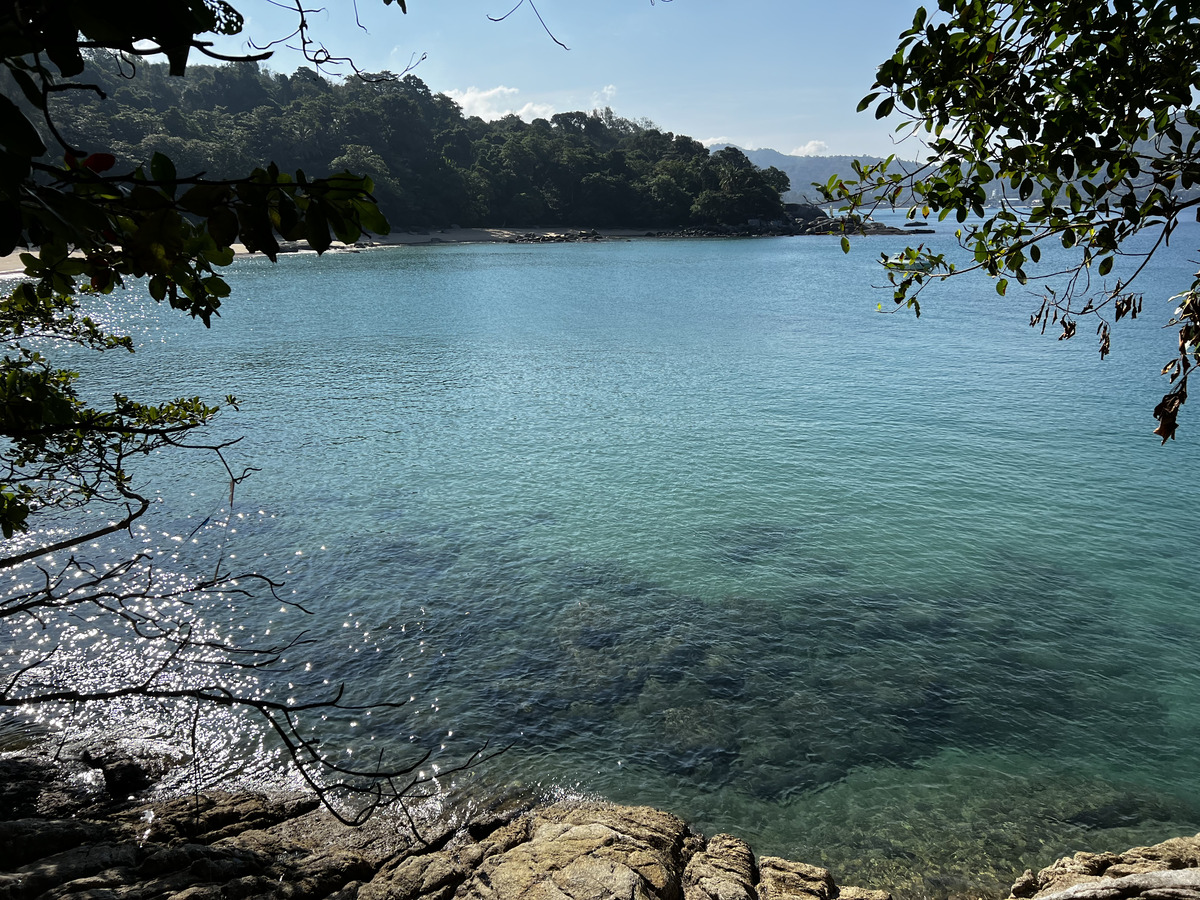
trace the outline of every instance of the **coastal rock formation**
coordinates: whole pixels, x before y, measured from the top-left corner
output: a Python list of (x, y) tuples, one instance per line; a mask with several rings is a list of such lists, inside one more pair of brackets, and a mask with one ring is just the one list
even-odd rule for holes
[(747, 844), (724, 834), (707, 841), (672, 815), (646, 807), (621, 807), (590, 803), (557, 803), (511, 816), (483, 834), (468, 827), (441, 845), (426, 846), (376, 825), (374, 839), (338, 826), (308, 798), (277, 800), (247, 795), (207, 795), (113, 812), (102, 818), (79, 820), (27, 818), (0, 823), (0, 899), (25, 900), (40, 897), (144, 898), (176, 896), (199, 900), (233, 897), (332, 898), (339, 900), (432, 900), (504, 898), (639, 898), (667, 900), (888, 900), (887, 893), (838, 888), (826, 869), (766, 857), (757, 864)]
[[(584, 802), (564, 802), (493, 813), (455, 829), (418, 838), (403, 822), (379, 817), (360, 830), (342, 827), (311, 795), (271, 798), (250, 794), (202, 794), (159, 803), (118, 802), (104, 787), (103, 777), (80, 781), (80, 770), (65, 772), (43, 759), (10, 755), (0, 760), (0, 777), (10, 802), (0, 810), (0, 900), (47, 898), (138, 900), (170, 896), (198, 900), (259, 897), (295, 900), (433, 900), (502, 898), (595, 900), (618, 898), (653, 900), (890, 900), (885, 892), (839, 887), (825, 869), (768, 857), (757, 860), (746, 842), (725, 834), (706, 840), (673, 815), (655, 809)], [(127, 775), (137, 761), (123, 758), (118, 767)]]
[(1013, 884), (1011, 899), (1016, 900), (1129, 900), (1140, 897), (1149, 900), (1200, 900), (1200, 835), (1172, 839), (1150, 847), (1137, 847), (1120, 854), (1082, 852), (1059, 860), (1035, 874), (1028, 870)]
[[(0, 900), (149, 900), (165, 896), (202, 900), (261, 898), (352, 900), (606, 900), (891, 900), (885, 891), (839, 886), (827, 869), (772, 857), (757, 858), (746, 841), (723, 833), (706, 840), (679, 818), (657, 809), (572, 801), (530, 806), (510, 803), (449, 827), (426, 821), (417, 835), (408, 817), (379, 816), (360, 829), (345, 828), (310, 794), (270, 797), (249, 793), (203, 793), (150, 804), (122, 795), (133, 786), (154, 780), (163, 762), (109, 750), (53, 759), (35, 752), (0, 754)], [(1012, 900), (1200, 900), (1200, 835), (1116, 853), (1077, 853), (1034, 874), (1028, 870), (1012, 888)]]

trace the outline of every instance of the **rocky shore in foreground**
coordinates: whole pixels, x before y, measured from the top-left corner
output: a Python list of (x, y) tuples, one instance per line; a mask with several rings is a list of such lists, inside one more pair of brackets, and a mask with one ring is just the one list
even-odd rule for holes
[[(647, 807), (626, 807), (590, 802), (561, 802), (490, 810), (440, 834), (434, 824), (418, 838), (406, 824), (380, 816), (358, 830), (340, 825), (311, 794), (268, 796), (250, 793), (207, 793), (148, 804), (135, 797), (155, 776), (143, 763), (118, 754), (69, 756), (34, 752), (0, 755), (0, 900), (106, 900), (284, 898), (295, 900), (445, 900), (452, 898), (727, 900), (890, 900), (888, 892), (838, 885), (828, 870), (800, 862), (757, 856), (746, 842), (726, 833), (706, 839), (674, 815)], [(1081, 853), (1017, 878), (1011, 896), (1019, 900), (1200, 900), (1200, 835), (1117, 853)]]

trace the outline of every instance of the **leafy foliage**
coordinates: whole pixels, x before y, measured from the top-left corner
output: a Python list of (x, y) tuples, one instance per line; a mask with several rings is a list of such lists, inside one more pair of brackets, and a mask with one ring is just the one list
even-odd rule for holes
[[(0, 526), (6, 538), (29, 527), (31, 513), (52, 508), (72, 510), (101, 501), (123, 510), (108, 530), (126, 526), (146, 509), (146, 499), (132, 492), (129, 464), (209, 422), (218, 408), (191, 397), (154, 405), (117, 395), (110, 410), (95, 409), (78, 398), (75, 373), (55, 367), (38, 346), (65, 342), (97, 350), (133, 349), (127, 339), (107, 334), (78, 310), (81, 293), (108, 294), (132, 278), (147, 278), (150, 295), (209, 325), (230, 289), (218, 270), (232, 261), (236, 242), (275, 258), (281, 239), (306, 240), (320, 252), (335, 238), (352, 243), (367, 229), (385, 233), (388, 226), (371, 196), (372, 180), (346, 172), (318, 179), (253, 165), (214, 181), (198, 174), (179, 176), (177, 163), (159, 151), (132, 165), (112, 154), (103, 134), (76, 127), (67, 138), (58, 126), (57, 115), (83, 96), (101, 103), (107, 92), (98, 82), (72, 81), (98, 53), (124, 67), (145, 55), (165, 55), (164, 73), (183, 74), (190, 49), (208, 47), (199, 34), (236, 34), (243, 19), (228, 3), (156, 2), (124, 8), (119, 19), (95, 13), (88, 4), (20, 4), (0, 14), (0, 43), (9, 91), (0, 101), (0, 256), (28, 247), (21, 257), (28, 278), (0, 300), (0, 338), (5, 347), (0, 396)], [(11, 564), (30, 556), (25, 552), (4, 560)]]
[(126, 166), (148, 165), (156, 153), (167, 153), (181, 173), (204, 172), (212, 178), (234, 178), (268, 159), (284, 160), (311, 173), (350, 170), (369, 176), (380, 207), (391, 221), (409, 226), (491, 226), (550, 225), (668, 227), (716, 224), (742, 225), (750, 218), (773, 219), (782, 216), (781, 194), (789, 185), (779, 169), (757, 169), (735, 148), (712, 153), (689, 137), (661, 131), (653, 123), (622, 118), (609, 110), (563, 113), (528, 123), (512, 115), (491, 123), (464, 115), (453, 99), (433, 92), (417, 76), (381, 72), (336, 82), (307, 67), (285, 76), (254, 66), (192, 66), (187, 80), (171, 79), (166, 64), (140, 65), (136, 79), (119, 59), (97, 54), (89, 60), (84, 76), (104, 93), (75, 92), (56, 100), (56, 125), (68, 143), (94, 141)]
[[(1082, 316), (1096, 319), (1101, 358), (1110, 353), (1113, 324), (1142, 310), (1143, 298), (1135, 285), (1146, 261), (1200, 201), (1200, 110), (1194, 102), (1200, 81), (1200, 4), (1177, 0), (938, 0), (936, 10), (919, 9), (892, 58), (880, 65), (874, 90), (859, 105), (879, 118), (903, 118), (897, 130), (925, 142), (929, 154), (918, 168), (903, 172), (892, 159), (856, 168), (854, 178), (834, 178), (821, 188), (825, 198), (842, 202), (851, 214), (860, 215), (879, 203), (916, 202), (911, 212), (956, 217), (960, 243), (971, 253), (971, 263), (957, 267), (942, 254), (922, 246), (883, 260), (897, 302), (920, 312), (919, 295), (929, 284), (965, 271), (982, 270), (996, 279), (997, 293), (1049, 276), (1033, 271), (1048, 240), (1078, 251), (1064, 288), (1047, 289), (1030, 325), (1061, 327), (1060, 340), (1074, 337)], [(1189, 377), (1200, 357), (1200, 275), (1178, 297), (1169, 325), (1178, 328), (1178, 349), (1163, 369), (1172, 385), (1154, 411), (1163, 443), (1174, 436)], [(1112, 278), (1115, 258), (1132, 255), (1127, 241), (1144, 230), (1155, 237), (1153, 248)]]

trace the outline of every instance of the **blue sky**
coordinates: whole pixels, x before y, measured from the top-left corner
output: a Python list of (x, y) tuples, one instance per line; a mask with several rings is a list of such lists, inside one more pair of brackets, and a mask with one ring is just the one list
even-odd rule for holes
[[(621, 116), (652, 119), (660, 127), (707, 142), (727, 141), (751, 148), (769, 147), (787, 153), (915, 156), (891, 142), (892, 127), (853, 111), (872, 83), (876, 65), (894, 52), (897, 35), (910, 24), (919, 0), (670, 0), (591, 0), (537, 0), (537, 8), (548, 26), (571, 50), (563, 50), (546, 35), (527, 2), (502, 23), (488, 21), (509, 11), (518, 0), (409, 0), (407, 16), (377, 0), (358, 0), (359, 29), (352, 0), (331, 0), (310, 18), (314, 34), (336, 55), (350, 55), (364, 70), (402, 70), (412, 60), (426, 56), (413, 71), (434, 90), (452, 95), (468, 113), (490, 118), (513, 111), (528, 119), (564, 111), (610, 106)], [(246, 36), (261, 42), (288, 34), (296, 17), (265, 0), (234, 3), (248, 18), (238, 49)], [(291, 72), (304, 60), (283, 49), (267, 64), (276, 71)]]

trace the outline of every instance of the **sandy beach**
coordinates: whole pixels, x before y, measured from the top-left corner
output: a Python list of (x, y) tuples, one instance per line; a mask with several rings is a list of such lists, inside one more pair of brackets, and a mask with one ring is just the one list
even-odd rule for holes
[[(452, 228), (399, 230), (383, 236), (375, 235), (366, 236), (355, 245), (349, 246), (335, 241), (329, 249), (335, 253), (366, 247), (472, 243), (501, 243), (540, 240), (577, 240), (581, 234), (610, 238), (645, 237), (648, 232), (643, 229), (592, 229), (529, 227), (513, 228)], [(0, 258), (0, 276), (15, 275), (24, 272), (19, 256), (28, 250), (21, 249)], [(242, 244), (233, 244), (236, 256), (252, 256)], [(284, 252), (298, 252), (290, 248), (296, 245), (288, 245)], [(300, 244), (300, 251), (308, 250), (307, 246)]]

